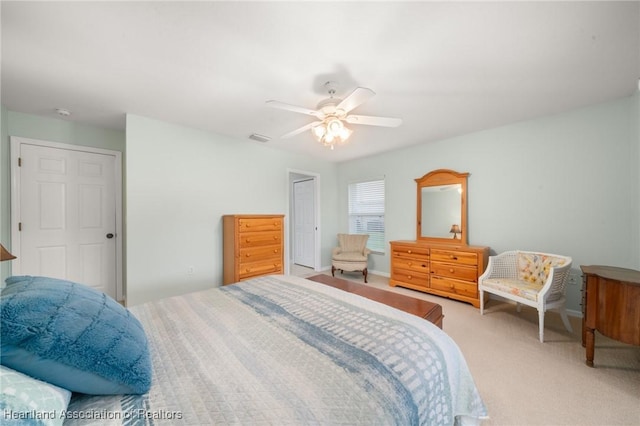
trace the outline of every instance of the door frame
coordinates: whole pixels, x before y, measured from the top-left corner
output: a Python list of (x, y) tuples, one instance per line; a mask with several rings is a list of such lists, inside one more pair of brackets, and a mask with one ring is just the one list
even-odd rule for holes
[(285, 245), (285, 273), (289, 275), (292, 260), (293, 262), (291, 251), (293, 244), (293, 239), (295, 223), (290, 219), (293, 209), (293, 183), (302, 179), (301, 175), (308, 179), (314, 180), (314, 196), (315, 208), (314, 215), (315, 227), (314, 250), (314, 261), (313, 270), (317, 272), (321, 269), (321, 235), (320, 194), (320, 174), (312, 172), (295, 169), (287, 169), (287, 201), (286, 210), (289, 214), (285, 215), (285, 239), (287, 243)]
[[(11, 243), (16, 252), (20, 253), (20, 236), (18, 226), (21, 217), (20, 204), (20, 193), (21, 189), (20, 174), (18, 163), (22, 144), (73, 151), (107, 155), (115, 156), (114, 172), (115, 170), (114, 183), (115, 195), (116, 245), (115, 264), (116, 270), (116, 300), (121, 301), (126, 301), (123, 285), (123, 243), (124, 237), (122, 223), (123, 210), (122, 205), (122, 153), (119, 151), (48, 141), (15, 136), (10, 136), (10, 158), (11, 188), (10, 192), (11, 202)], [(20, 274), (21, 268), (19, 255), (12, 263), (12, 274)]]
[[(296, 194), (295, 189), (297, 184), (304, 182), (311, 182), (313, 187), (313, 192), (312, 196), (314, 205), (313, 218), (313, 229), (314, 241), (312, 266), (315, 271), (315, 242), (317, 238), (316, 231), (317, 227), (316, 220), (315, 201), (316, 197), (315, 186), (317, 181), (313, 178), (308, 176), (296, 178), (292, 176), (291, 183), (292, 188), (291, 192), (292, 196), (291, 213), (291, 222), (290, 222), (292, 234), (291, 235), (291, 261), (292, 265), (296, 265), (297, 239), (295, 235), (297, 231), (296, 224), (297, 219), (296, 218), (297, 213), (296, 204)], [(300, 266), (306, 266), (305, 264)]]

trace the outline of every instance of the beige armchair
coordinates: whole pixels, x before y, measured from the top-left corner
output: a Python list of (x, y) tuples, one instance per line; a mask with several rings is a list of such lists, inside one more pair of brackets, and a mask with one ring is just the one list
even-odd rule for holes
[(338, 234), (338, 238), (339, 246), (334, 248), (332, 254), (332, 276), (335, 276), (335, 270), (354, 272), (355, 271), (362, 271), (364, 278), (364, 282), (367, 283), (367, 276), (368, 272), (367, 268), (368, 256), (371, 250), (366, 247), (369, 235), (365, 234)]

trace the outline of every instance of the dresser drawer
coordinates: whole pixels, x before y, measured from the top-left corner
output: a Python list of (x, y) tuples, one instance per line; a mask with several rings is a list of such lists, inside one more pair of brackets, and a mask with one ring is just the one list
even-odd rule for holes
[(239, 262), (242, 263), (253, 262), (265, 260), (272, 259), (278, 260), (282, 258), (282, 250), (280, 246), (276, 245), (274, 246), (255, 247), (240, 249), (239, 252)]
[(239, 235), (239, 246), (241, 249), (244, 248), (264, 246), (271, 245), (281, 245), (281, 231), (263, 231), (259, 232), (245, 232)]
[(429, 260), (429, 248), (416, 246), (396, 246), (392, 246), (393, 253), (392, 258), (409, 258)]
[(248, 263), (239, 265), (239, 280), (247, 279), (256, 276), (270, 274), (282, 274), (283, 272), (282, 262), (278, 259), (272, 261), (266, 262), (260, 262)]
[(391, 279), (397, 281), (408, 284), (418, 285), (426, 288), (429, 284), (429, 275), (425, 272), (420, 272), (402, 269), (394, 269), (391, 275)]
[(469, 297), (477, 298), (478, 295), (477, 284), (464, 281), (436, 276), (431, 276), (430, 286), (432, 289), (446, 292)]
[(279, 218), (239, 218), (238, 221), (238, 232), (241, 233), (247, 232), (268, 231), (280, 231), (282, 228), (282, 220)]
[(432, 276), (436, 275), (439, 276), (474, 282), (477, 282), (477, 271), (476, 267), (470, 266), (465, 266), (457, 264), (451, 264), (436, 262), (431, 262), (430, 269)]
[(416, 272), (429, 273), (429, 264), (428, 259), (422, 259), (424, 260), (410, 258), (398, 257), (396, 258), (392, 258), (392, 269), (403, 269)]
[(431, 261), (439, 261), (449, 263), (454, 263), (468, 265), (477, 265), (478, 262), (477, 257), (477, 253), (470, 252), (452, 251), (447, 250), (431, 249)]

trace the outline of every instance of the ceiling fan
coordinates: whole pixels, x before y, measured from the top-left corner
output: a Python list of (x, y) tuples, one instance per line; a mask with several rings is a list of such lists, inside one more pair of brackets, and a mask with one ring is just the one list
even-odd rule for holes
[(374, 96), (375, 92), (369, 88), (357, 87), (344, 99), (335, 98), (337, 83), (330, 81), (324, 85), (328, 92), (329, 98), (322, 100), (317, 106), (315, 110), (310, 109), (273, 100), (267, 101), (268, 106), (309, 115), (317, 118), (317, 120), (290, 132), (282, 136), (282, 138), (289, 138), (310, 129), (320, 143), (333, 149), (335, 144), (346, 141), (352, 132), (344, 123), (390, 127), (397, 127), (402, 123), (402, 119), (396, 118), (348, 114), (354, 109)]

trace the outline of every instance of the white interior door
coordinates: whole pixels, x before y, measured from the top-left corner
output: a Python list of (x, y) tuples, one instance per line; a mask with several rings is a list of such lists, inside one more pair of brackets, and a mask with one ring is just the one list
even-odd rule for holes
[(316, 227), (315, 220), (315, 179), (307, 179), (309, 180), (297, 181), (293, 183), (294, 213), (294, 263), (300, 265), (315, 268), (314, 262), (315, 254), (315, 231)]
[(46, 276), (79, 282), (95, 288), (116, 299), (121, 299), (118, 290), (117, 246), (116, 241), (118, 227), (116, 216), (118, 203), (116, 199), (116, 171), (119, 167), (116, 156), (103, 153), (81, 151), (82, 147), (71, 149), (25, 143), (15, 143), (11, 148), (19, 151), (16, 185), (18, 206), (14, 211), (18, 215), (12, 222), (18, 221), (17, 244), (11, 243), (18, 249), (15, 267), (20, 274)]

